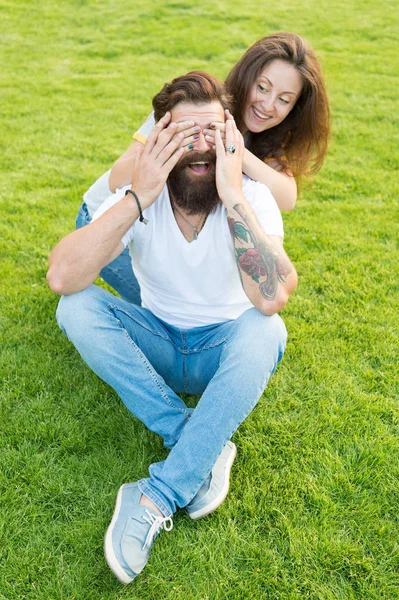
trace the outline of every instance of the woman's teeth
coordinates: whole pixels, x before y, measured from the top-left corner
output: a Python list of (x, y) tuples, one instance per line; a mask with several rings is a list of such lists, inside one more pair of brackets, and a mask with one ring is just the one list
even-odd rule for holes
[(256, 116), (261, 119), (266, 120), (267, 120), (271, 117), (267, 115), (260, 112), (256, 109), (253, 106), (253, 110)]

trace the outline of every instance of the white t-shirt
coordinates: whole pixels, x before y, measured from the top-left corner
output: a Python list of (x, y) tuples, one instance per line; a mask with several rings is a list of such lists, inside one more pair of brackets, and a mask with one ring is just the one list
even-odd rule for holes
[[(244, 292), (237, 267), (233, 243), (227, 221), (225, 209), (221, 203), (213, 214), (209, 215), (196, 241), (189, 242), (185, 239), (176, 222), (171, 206), (167, 186), (165, 186), (160, 196), (144, 213), (148, 221), (146, 225), (137, 220), (121, 240), (129, 247), (133, 268), (141, 289), (142, 305), (163, 321), (183, 329), (217, 323), (238, 318), (242, 313), (253, 306)], [(283, 237), (283, 225), (280, 211), (269, 189), (264, 185), (254, 181), (243, 175), (243, 191), (266, 234)], [(126, 187), (109, 197), (93, 216), (93, 221), (124, 197)]]

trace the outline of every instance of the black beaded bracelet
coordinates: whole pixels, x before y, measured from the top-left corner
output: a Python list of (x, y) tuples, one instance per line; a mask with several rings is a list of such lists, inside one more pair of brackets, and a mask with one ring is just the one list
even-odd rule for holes
[(143, 215), (141, 205), (139, 199), (137, 195), (133, 190), (129, 189), (125, 191), (125, 196), (130, 193), (134, 197), (138, 207), (139, 213), (139, 221), (147, 225), (148, 221)]

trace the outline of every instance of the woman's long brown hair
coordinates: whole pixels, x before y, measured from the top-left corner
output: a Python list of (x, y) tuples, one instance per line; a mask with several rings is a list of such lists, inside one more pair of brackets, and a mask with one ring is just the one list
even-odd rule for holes
[(270, 62), (277, 59), (285, 61), (296, 68), (302, 77), (303, 89), (293, 109), (279, 125), (260, 133), (248, 132), (247, 148), (255, 155), (262, 160), (269, 157), (277, 159), (284, 170), (290, 171), (297, 178), (302, 175), (308, 176), (317, 172), (322, 165), (327, 149), (330, 132), (330, 115), (328, 99), (319, 63), (313, 51), (304, 39), (294, 33), (277, 33), (259, 40), (245, 53), (229, 74), (225, 82), (228, 91), (233, 97), (233, 113), (238, 127), (241, 131), (245, 130), (243, 116), (251, 89), (259, 75)]

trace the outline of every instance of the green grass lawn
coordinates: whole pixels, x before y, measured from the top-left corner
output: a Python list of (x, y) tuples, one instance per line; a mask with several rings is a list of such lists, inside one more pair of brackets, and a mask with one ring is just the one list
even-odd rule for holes
[[(208, 1), (196, 4), (182, 0), (125, 3), (120, 0), (4, 1), (0, 5), (1, 43), (0, 288), (1, 375), (0, 428), (0, 600), (85, 600), (137, 599), (155, 600), (303, 600), (398, 599), (399, 595), (399, 534), (398, 219), (398, 3), (361, 0), (355, 2), (315, 0), (298, 3), (282, 0), (277, 3)], [(295, 212), (285, 215), (286, 247), (301, 280), (283, 315), (291, 336), (285, 357), (256, 409), (233, 437), (238, 447), (229, 497), (215, 515), (194, 523), (182, 512), (176, 516), (173, 533), (160, 535), (144, 573), (127, 588), (120, 585), (104, 563), (102, 543), (120, 483), (146, 476), (148, 464), (166, 456), (160, 440), (129, 414), (115, 394), (87, 369), (55, 323), (56, 298), (45, 282), (48, 255), (57, 240), (72, 229), (82, 194), (129, 144), (130, 136), (150, 110), (150, 100), (165, 81), (193, 69), (205, 69), (222, 78), (247, 47), (265, 34), (290, 30), (303, 34), (316, 49), (325, 71), (333, 114), (333, 139), (325, 165), (311, 187), (305, 186)]]

